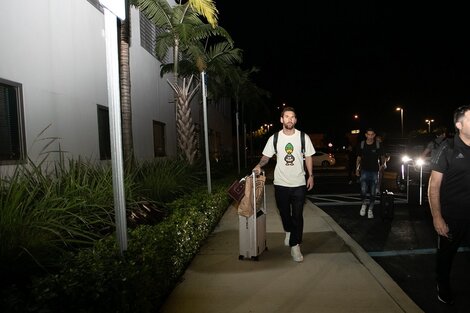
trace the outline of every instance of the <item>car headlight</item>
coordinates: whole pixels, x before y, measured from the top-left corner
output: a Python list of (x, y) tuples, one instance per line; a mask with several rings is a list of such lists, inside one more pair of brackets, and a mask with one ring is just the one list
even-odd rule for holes
[(422, 166), (426, 163), (425, 162), (422, 158), (418, 158), (416, 161), (416, 165), (421, 166)]
[(405, 163), (406, 163), (412, 160), (409, 156), (405, 155), (402, 157), (402, 162)]

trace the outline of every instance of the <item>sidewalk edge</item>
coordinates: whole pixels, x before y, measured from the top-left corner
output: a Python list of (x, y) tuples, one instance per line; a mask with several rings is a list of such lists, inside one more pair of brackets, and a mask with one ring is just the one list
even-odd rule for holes
[(313, 210), (319, 210), (319, 216), (323, 218), (334, 231), (342, 238), (346, 245), (350, 247), (352, 253), (365, 267), (373, 276), (377, 281), (391, 297), (396, 304), (405, 312), (410, 313), (412, 312), (423, 313), (425, 312), (415, 303), (408, 296), (388, 274), (382, 267), (378, 265), (358, 243), (354, 240), (325, 212), (317, 206), (309, 201), (305, 206), (311, 206)]

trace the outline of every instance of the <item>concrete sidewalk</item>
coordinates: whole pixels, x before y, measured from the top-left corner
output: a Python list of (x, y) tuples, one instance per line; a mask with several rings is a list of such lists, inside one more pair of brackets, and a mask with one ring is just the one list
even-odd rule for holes
[(289, 247), (283, 245), (285, 235), (275, 203), (273, 185), (266, 185), (267, 207), (267, 249), (259, 257), (259, 261), (247, 260), (239, 260), (238, 231), (238, 215), (235, 207), (230, 206), (211, 236), (185, 272), (183, 280), (174, 290), (160, 311), (166, 313), (219, 313), (223, 312), (252, 313), (262, 313), (361, 312), (423, 312), (400, 288), (382, 268), (328, 215), (308, 200), (304, 209), (304, 236), (301, 248), (304, 258), (303, 263), (297, 263), (292, 260)]

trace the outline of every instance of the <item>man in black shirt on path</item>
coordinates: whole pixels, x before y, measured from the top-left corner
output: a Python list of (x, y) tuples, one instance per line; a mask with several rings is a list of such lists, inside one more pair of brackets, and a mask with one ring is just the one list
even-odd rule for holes
[(356, 163), (356, 175), (360, 176), (361, 196), (362, 203), (360, 211), (360, 216), (365, 216), (367, 207), (367, 195), (369, 195), (369, 207), (367, 211), (368, 218), (370, 219), (374, 218), (373, 211), (376, 195), (376, 188), (378, 183), (379, 173), (385, 162), (385, 158), (380, 146), (380, 142), (377, 141), (375, 132), (371, 127), (365, 132), (366, 140), (362, 142), (358, 148), (358, 153)]
[(470, 105), (465, 105), (456, 109), (454, 113), (454, 125), (456, 129), (456, 134), (453, 139), (446, 140), (439, 148), (431, 161), (431, 174), (428, 187), (428, 195), (434, 227), (438, 235), (436, 262), (436, 273), (438, 300), (447, 304), (452, 304), (453, 300), (450, 283), (450, 275), (453, 259), (463, 239), (469, 235), (470, 223)]

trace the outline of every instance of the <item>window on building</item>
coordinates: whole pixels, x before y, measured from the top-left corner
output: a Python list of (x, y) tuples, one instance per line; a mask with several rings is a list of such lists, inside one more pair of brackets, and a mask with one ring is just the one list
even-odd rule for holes
[(99, 148), (100, 154), (100, 160), (111, 160), (111, 149), (110, 136), (109, 113), (109, 108), (99, 105), (98, 105), (97, 109), (98, 121)]
[(24, 161), (26, 157), (23, 110), (22, 91), (22, 84), (0, 79), (0, 160), (0, 164), (8, 164), (20, 161)]
[(154, 121), (153, 122), (153, 126), (154, 148), (154, 155), (155, 157), (159, 157), (166, 156), (165, 141), (165, 124), (160, 122)]

